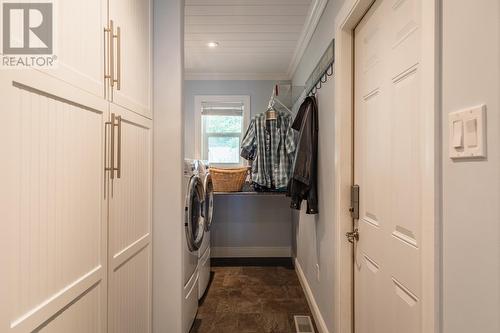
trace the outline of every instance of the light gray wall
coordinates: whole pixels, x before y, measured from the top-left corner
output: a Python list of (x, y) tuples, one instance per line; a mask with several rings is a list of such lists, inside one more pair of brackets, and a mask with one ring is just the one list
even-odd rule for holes
[(182, 163), (184, 154), (182, 150), (183, 146), (182, 96), (183, 74), (183, 36), (184, 0), (172, 0), (170, 1), (154, 1), (154, 109), (153, 214), (153, 333), (181, 332), (182, 305), (181, 304), (183, 287), (181, 254), (182, 246), (181, 240), (182, 234)]
[[(295, 234), (294, 245), (297, 261), (304, 273), (313, 295), (329, 332), (333, 332), (334, 326), (334, 256), (334, 244), (335, 234), (333, 221), (335, 217), (333, 209), (334, 203), (334, 116), (334, 82), (331, 77), (318, 93), (319, 119), (320, 119), (318, 168), (319, 186), (318, 193), (320, 214), (313, 216), (305, 215), (305, 203), (302, 211), (298, 214), (294, 214), (294, 224)], [(303, 85), (309, 76), (333, 38), (335, 33), (335, 18), (343, 4), (345, 0), (330, 0), (320, 20), (319, 24), (307, 49), (299, 64), (292, 81), (294, 85), (299, 86)], [(316, 265), (319, 265), (319, 280), (317, 276)]]
[[(334, 209), (334, 130), (334, 101), (332, 97), (334, 93), (334, 81), (328, 81), (317, 94), (320, 120), (318, 150), (318, 181), (319, 215), (305, 215), (306, 201), (303, 206), (299, 214), (295, 214), (296, 254), (297, 261), (305, 276), (329, 332), (333, 332), (334, 326), (334, 251), (335, 231), (333, 222), (335, 218)], [(319, 280), (317, 276), (317, 264), (319, 268)]]
[(241, 196), (220, 196), (215, 198), (214, 206), (215, 208), (215, 216), (211, 236), (211, 245), (214, 247), (228, 247), (232, 248), (245, 247), (277, 248), (291, 247), (292, 229), (290, 206), (290, 200), (284, 196), (264, 195), (255, 197)]
[[(213, 247), (290, 247), (292, 227), (289, 201), (282, 197), (267, 196), (259, 197), (227, 196), (229, 197), (217, 197), (215, 201), (215, 216), (212, 229), (211, 242)], [(185, 105), (184, 109), (185, 119), (184, 123), (185, 129), (185, 157), (194, 157), (194, 96), (199, 95), (249, 95), (251, 99), (251, 117), (267, 110), (269, 99), (276, 81), (218, 81), (208, 80), (206, 81), (185, 81)]]
[[(500, 109), (500, 2), (496, 0), (455, 0), (443, 2), (443, 202), (443, 300), (443, 333), (468, 333), (473, 332), (496, 333), (500, 332)], [(487, 125), (488, 160), (453, 162), (448, 157), (448, 113), (484, 103), (487, 104)]]

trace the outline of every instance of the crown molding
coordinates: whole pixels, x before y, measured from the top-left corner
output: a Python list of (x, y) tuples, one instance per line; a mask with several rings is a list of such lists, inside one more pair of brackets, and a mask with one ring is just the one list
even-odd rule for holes
[(184, 79), (189, 81), (204, 80), (221, 80), (219, 81), (228, 80), (246, 80), (248, 81), (255, 80), (259, 81), (264, 80), (276, 81), (289, 80), (289, 76), (285, 73), (193, 73), (185, 72), (185, 76)]
[(288, 76), (290, 80), (293, 76), (310, 42), (328, 2), (328, 0), (313, 0), (311, 7), (299, 39), (291, 61), (287, 72), (287, 76)]

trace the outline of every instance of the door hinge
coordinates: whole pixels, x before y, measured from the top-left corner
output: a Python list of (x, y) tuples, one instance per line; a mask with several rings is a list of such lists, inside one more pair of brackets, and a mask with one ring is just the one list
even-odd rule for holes
[(357, 228), (352, 232), (350, 232), (346, 233), (346, 236), (349, 242), (354, 244), (355, 241), (359, 241), (359, 233)]
[(349, 210), (353, 219), (359, 219), (359, 203), (360, 189), (359, 185), (353, 185), (351, 188), (351, 204)]

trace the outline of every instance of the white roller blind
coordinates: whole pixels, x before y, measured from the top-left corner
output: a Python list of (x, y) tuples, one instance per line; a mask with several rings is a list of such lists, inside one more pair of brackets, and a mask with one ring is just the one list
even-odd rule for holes
[(202, 102), (202, 115), (207, 116), (243, 116), (244, 110), (244, 104), (240, 102)]

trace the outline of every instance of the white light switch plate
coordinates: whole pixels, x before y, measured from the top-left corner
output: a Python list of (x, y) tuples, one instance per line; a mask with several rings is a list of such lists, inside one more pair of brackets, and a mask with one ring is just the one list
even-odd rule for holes
[(486, 158), (486, 105), (481, 105), (479, 106), (455, 112), (449, 114), (449, 155), (451, 159), (482, 158)]

